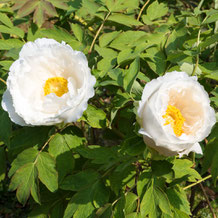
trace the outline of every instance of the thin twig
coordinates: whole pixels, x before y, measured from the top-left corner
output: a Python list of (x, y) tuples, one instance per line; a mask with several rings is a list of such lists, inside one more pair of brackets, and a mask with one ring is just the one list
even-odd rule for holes
[(141, 9), (138, 15), (137, 20), (138, 22), (144, 9), (149, 2), (151, 0), (147, 0)]
[[(194, 68), (192, 74), (192, 76), (194, 76), (198, 66), (199, 62), (199, 54), (197, 54), (195, 67)], [(201, 29), (199, 29), (197, 40), (197, 44), (196, 47), (198, 48), (200, 41), (200, 39)]]
[(106, 20), (107, 20), (111, 13), (112, 12), (108, 12), (108, 13), (104, 19), (96, 34), (93, 40), (88, 53), (91, 54), (93, 48), (96, 40), (102, 29)]
[(4, 81), (1, 77), (0, 80), (1, 81), (6, 85), (7, 85), (5, 79)]
[(197, 182), (191, 184), (183, 188), (183, 190), (189, 189), (190, 188), (208, 179), (212, 177), (211, 175), (206, 176), (208, 177), (202, 178), (202, 179), (197, 181)]
[(216, 218), (216, 216), (210, 203), (209, 199), (205, 190), (202, 184), (201, 183), (199, 184), (201, 188), (206, 200), (211, 212), (213, 216), (213, 218)]

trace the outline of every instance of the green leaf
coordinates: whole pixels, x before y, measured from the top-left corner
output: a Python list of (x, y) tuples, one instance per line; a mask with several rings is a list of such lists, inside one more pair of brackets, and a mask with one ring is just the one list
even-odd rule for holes
[(0, 121), (1, 119), (0, 128), (0, 141), (3, 141), (9, 148), (10, 146), (10, 138), (12, 134), (12, 125), (9, 117), (7, 112), (3, 111), (0, 111)]
[(5, 151), (3, 147), (0, 147), (0, 183), (3, 179), (4, 181), (6, 170), (7, 170), (6, 166), (7, 168), (6, 163), (6, 158)]
[(38, 193), (37, 188), (37, 187), (35, 184), (37, 177), (37, 170), (34, 164), (35, 163), (28, 163), (20, 168), (12, 178), (9, 186), (9, 190), (13, 191), (13, 190), (17, 189), (16, 195), (18, 199), (18, 201), (25, 205), (26, 202), (29, 197), (30, 193), (31, 193), (34, 198), (38, 203), (39, 201), (39, 196), (35, 194)]
[(107, 124), (106, 115), (104, 111), (100, 109), (98, 109), (95, 107), (91, 105), (88, 105), (88, 107), (86, 111), (85, 111), (83, 115), (85, 118), (88, 124), (94, 128), (101, 128), (106, 127)]
[(11, 65), (13, 62), (14, 61), (0, 61), (0, 65), (3, 66), (3, 69), (7, 70), (8, 72)]
[(45, 10), (48, 15), (51, 16), (55, 17), (58, 16), (57, 12), (55, 8), (50, 2), (46, 1), (41, 1), (40, 3), (43, 9), (44, 10)]
[(0, 25), (0, 32), (10, 34), (16, 35), (22, 38), (24, 37), (24, 31), (21, 29), (17, 27), (9, 27), (2, 25)]
[(24, 42), (23, 42), (18, 39), (8, 39), (6, 40), (0, 39), (0, 50), (9, 50), (15, 48), (19, 48), (23, 46)]
[(142, 217), (146, 217), (146, 215), (149, 215), (149, 217), (158, 217), (157, 212), (158, 214), (158, 208), (163, 212), (161, 213), (166, 214), (172, 217), (172, 214), (170, 204), (166, 194), (157, 186), (155, 186), (151, 185), (146, 192), (141, 202), (140, 209)]
[[(74, 168), (75, 162), (71, 149), (67, 143), (65, 138), (67, 134), (66, 133), (62, 135), (58, 133), (55, 136), (49, 143), (49, 148), (48, 150), (51, 155), (56, 158), (56, 163), (58, 174), (58, 178), (60, 182), (61, 182), (64, 177), (72, 172)], [(71, 136), (72, 136), (73, 139), (73, 135), (68, 135)]]
[(218, 158), (218, 150), (217, 148), (218, 140), (217, 136), (218, 124), (216, 124), (211, 134), (208, 139), (209, 141), (209, 142), (206, 146), (204, 153), (204, 157), (202, 165), (202, 174), (204, 174), (211, 166), (211, 172), (214, 184), (216, 185), (216, 182), (218, 174), (218, 166), (217, 162)]
[(114, 208), (113, 215), (114, 218), (125, 218), (124, 210), (126, 202), (125, 196), (122, 194), (120, 198), (116, 204)]
[(117, 58), (118, 65), (119, 63), (120, 65), (124, 63), (125, 62), (135, 59), (139, 54), (139, 53), (134, 51), (130, 48), (129, 48), (122, 50), (119, 54)]
[(32, 128), (27, 127), (23, 127), (13, 132), (13, 136), (11, 140), (10, 149), (9, 147), (10, 155), (10, 159), (12, 156), (12, 158), (24, 150), (24, 149), (35, 146), (39, 147), (43, 145), (48, 137), (48, 134), (51, 128), (52, 127), (30, 127)]
[(218, 40), (218, 33), (215, 34), (209, 37), (204, 41), (199, 44), (199, 46), (202, 50), (203, 49), (213, 44), (217, 44), (216, 43)]
[(31, 1), (26, 1), (26, 3), (19, 9), (17, 14), (18, 14), (19, 17), (24, 17), (28, 15), (33, 12), (39, 3), (39, 1), (37, 0), (33, 0)]
[(126, 73), (124, 77), (124, 88), (125, 88), (127, 92), (131, 93), (132, 87), (135, 80), (136, 79), (140, 69), (140, 59), (138, 58), (136, 58), (132, 63), (130, 66), (129, 70)]
[(96, 172), (92, 170), (85, 170), (76, 174), (67, 176), (63, 181), (61, 185), (60, 186), (61, 189), (66, 190), (77, 191), (81, 190), (85, 188), (87, 188), (92, 185), (92, 184), (98, 180), (99, 176), (100, 175)]
[(146, 192), (147, 186), (148, 185), (149, 185), (151, 181), (152, 173), (152, 172), (148, 170), (146, 171), (145, 171), (142, 173), (140, 175), (137, 182), (137, 192), (139, 197), (142, 198), (145, 192)]
[(58, 176), (57, 172), (55, 168), (55, 161), (53, 157), (48, 154), (50, 153), (45, 152), (41, 152), (37, 157), (36, 162), (37, 160), (36, 165), (38, 172), (38, 176), (41, 182), (52, 192), (56, 191), (58, 188)]
[(191, 215), (190, 207), (189, 202), (186, 194), (184, 190), (178, 186), (174, 186), (174, 187), (167, 189), (166, 193), (172, 206), (177, 209), (187, 214), (187, 215)]
[(132, 17), (124, 14), (119, 14), (113, 13), (115, 14), (110, 15), (108, 19), (108, 20), (118, 23), (125, 25), (130, 27), (134, 25), (136, 26), (140, 25), (144, 25), (143, 24)]
[(218, 81), (218, 70), (216, 71), (215, 71), (209, 74), (206, 74), (205, 77)]
[(106, 204), (107, 202), (108, 204), (109, 198), (109, 193), (108, 189), (107, 189), (102, 181), (98, 181), (94, 183), (90, 190), (91, 190), (91, 192), (90, 196), (93, 203), (96, 208), (98, 208)]
[(134, 9), (138, 8), (139, 1), (137, 0), (106, 0), (105, 4), (109, 10), (109, 11), (114, 12), (124, 11), (128, 9), (131, 10), (129, 9)]
[(134, 156), (142, 154), (146, 147), (146, 146), (142, 138), (135, 135), (133, 136), (132, 136), (124, 140), (122, 144), (122, 150), (120, 150), (128, 154), (129, 155)]
[(218, 13), (214, 13), (216, 14), (213, 14), (207, 18), (203, 23), (202, 21), (202, 25), (205, 24), (216, 22), (218, 19)]
[(147, 53), (146, 57), (147, 57), (151, 60), (147, 60), (148, 65), (150, 66), (153, 71), (159, 75), (161, 75), (165, 72), (166, 66), (166, 62), (165, 58), (166, 59), (164, 54), (159, 48), (155, 47), (151, 47), (146, 50)]
[(33, 22), (35, 22), (40, 28), (45, 21), (45, 18), (44, 9), (42, 4), (38, 4), (38, 5), (35, 10), (33, 17)]
[(135, 210), (137, 206), (137, 202), (138, 196), (131, 192), (128, 192), (126, 196), (125, 197), (125, 202), (126, 202), (124, 210), (126, 215), (131, 213), (135, 211), (133, 210)]
[(38, 150), (33, 148), (28, 148), (30, 149), (27, 149), (20, 153), (14, 161), (12, 162), (10, 171), (9, 172), (8, 176), (10, 177), (20, 168), (28, 163), (33, 163), (35, 160), (38, 154)]
[(144, 41), (144, 43), (147, 39), (146, 35), (148, 34), (143, 31), (126, 31), (121, 33), (111, 42), (110, 47), (118, 50), (122, 50), (127, 48), (131, 48), (135, 46), (139, 45), (140, 41)]
[(193, 164), (192, 161), (185, 159), (175, 159), (173, 163), (174, 164), (172, 168), (175, 174), (175, 178), (182, 178), (184, 176), (188, 176), (189, 180), (189, 181), (194, 182), (197, 180), (195, 179), (201, 179), (201, 177), (198, 172), (194, 169), (192, 168)]
[(116, 162), (119, 160), (118, 151), (117, 153), (117, 148), (115, 147), (108, 148), (106, 147), (91, 145), (93, 146), (83, 147), (77, 147), (76, 150), (79, 154), (88, 159), (92, 159), (93, 160), (92, 163), (99, 164), (104, 164)]
[(121, 31), (113, 31), (109, 33), (103, 33), (99, 38), (99, 43), (100, 47), (104, 47), (106, 46), (112, 41), (119, 35)]
[(77, 218), (81, 218), (90, 217), (93, 212), (95, 209), (92, 203), (90, 195), (90, 191), (89, 189), (85, 189), (85, 190), (79, 192), (74, 195), (69, 202), (66, 209), (64, 213), (64, 217), (62, 218), (70, 218), (72, 217)]
[(68, 5), (65, 3), (68, 1), (64, 0), (60, 1), (61, 0), (46, 0), (52, 3), (55, 7), (65, 10), (68, 10)]
[(160, 3), (159, 5), (158, 1), (154, 1), (152, 4), (151, 3), (147, 9), (147, 16), (148, 16), (150, 20), (154, 20), (163, 16), (167, 14), (168, 10), (168, 8), (164, 3)]
[(83, 42), (84, 35), (83, 30), (80, 26), (81, 25), (75, 24), (72, 23), (71, 26), (71, 28), (76, 38), (81, 42)]
[(0, 12), (0, 22), (4, 24), (9, 27), (13, 27), (13, 24), (9, 17), (5, 14)]

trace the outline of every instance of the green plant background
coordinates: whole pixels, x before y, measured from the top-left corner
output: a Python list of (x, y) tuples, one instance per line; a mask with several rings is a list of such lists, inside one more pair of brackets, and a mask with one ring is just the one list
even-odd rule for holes
[[(95, 217), (108, 218), (137, 218), (152, 217), (174, 218), (197, 217), (213, 217), (212, 213), (218, 213), (216, 195), (217, 188), (216, 181), (218, 174), (218, 125), (216, 124), (208, 138), (201, 142), (204, 155), (190, 155), (181, 159), (173, 157), (163, 159), (156, 157), (151, 158), (151, 154), (138, 133), (139, 125), (136, 121), (136, 108), (141, 96), (144, 85), (152, 79), (174, 70), (186, 72), (190, 75), (195, 75), (208, 92), (217, 117), (218, 101), (218, 52), (217, 48), (218, 36), (218, 2), (210, 0), (205, 1), (173, 0), (169, 1), (117, 0), (6, 0), (0, 2), (0, 100), (6, 88), (5, 82), (11, 64), (18, 58), (20, 49), (25, 42), (45, 37), (68, 43), (73, 49), (82, 51), (86, 54), (92, 73), (96, 78), (95, 95), (89, 102), (88, 108), (77, 123), (47, 127), (20, 127), (11, 122), (6, 112), (0, 109), (0, 217), (47, 217), (58, 218), (62, 217), (89, 218)], [(205, 195), (208, 199), (212, 209), (209, 209)], [(200, 180), (201, 185), (195, 183)]]

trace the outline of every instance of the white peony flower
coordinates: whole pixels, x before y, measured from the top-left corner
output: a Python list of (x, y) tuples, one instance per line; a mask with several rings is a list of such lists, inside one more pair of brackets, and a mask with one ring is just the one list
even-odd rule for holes
[(96, 81), (95, 77), (91, 75), (87, 60), (84, 54), (79, 51), (75, 51), (68, 45), (64, 42), (60, 43), (52, 39), (41, 38), (43, 39), (38, 39), (34, 42), (29, 42), (24, 45), (19, 54), (19, 59), (17, 60), (11, 65), (9, 75), (7, 79), (7, 89), (3, 95), (2, 104), (3, 109), (8, 112), (11, 119), (14, 123), (24, 126), (45, 125), (51, 125), (63, 122), (66, 123), (75, 121), (80, 118), (87, 107), (87, 103), (88, 99), (94, 96), (94, 89), (93, 87)]
[(183, 154), (187, 154), (192, 151), (197, 153), (202, 154), (202, 150), (198, 142), (199, 142), (209, 135), (212, 127), (216, 122), (214, 109), (210, 105), (209, 96), (202, 86), (197, 81), (197, 76), (189, 77), (185, 72), (178, 72), (174, 71), (151, 81), (152, 82), (147, 83), (143, 91), (142, 99), (139, 103), (138, 114), (140, 123), (142, 127), (139, 132), (143, 135), (144, 140), (146, 144), (160, 153), (165, 156), (170, 156), (179, 154), (180, 158)]

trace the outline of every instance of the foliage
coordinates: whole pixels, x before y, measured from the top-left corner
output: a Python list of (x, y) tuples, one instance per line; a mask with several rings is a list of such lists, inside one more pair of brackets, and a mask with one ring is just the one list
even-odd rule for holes
[[(19, 127), (11, 122), (6, 112), (0, 109), (0, 191), (9, 196), (9, 191), (16, 191), (17, 200), (25, 207), (29, 217), (74, 217), (78, 218), (105, 217), (126, 218), (155, 217), (189, 217), (193, 211), (187, 197), (187, 192), (184, 187), (197, 181), (208, 175), (212, 174), (212, 181), (208, 180), (206, 184), (210, 190), (216, 190), (216, 179), (218, 175), (218, 157), (217, 136), (218, 129), (216, 125), (208, 139), (201, 143), (204, 155), (196, 155), (196, 158), (186, 157), (154, 158), (138, 133), (139, 127), (136, 121), (136, 105), (141, 96), (144, 85), (152, 79), (164, 74), (175, 70), (184, 71), (191, 75), (196, 75), (209, 94), (213, 106), (217, 113), (218, 105), (218, 53), (217, 49), (218, 33), (218, 20), (217, 1), (170, 1), (108, 0), (67, 0), (63, 1), (53, 0), (5, 0), (0, 3), (0, 77), (5, 81), (11, 64), (18, 58), (19, 51), (24, 43), (42, 37), (52, 38), (60, 42), (65, 40), (73, 49), (83, 51), (87, 56), (92, 73), (97, 79), (95, 96), (90, 100), (88, 108), (78, 122), (65, 125), (46, 127)], [(0, 98), (7, 87), (0, 81)], [(0, 208), (0, 213), (12, 213), (4, 210)]]

